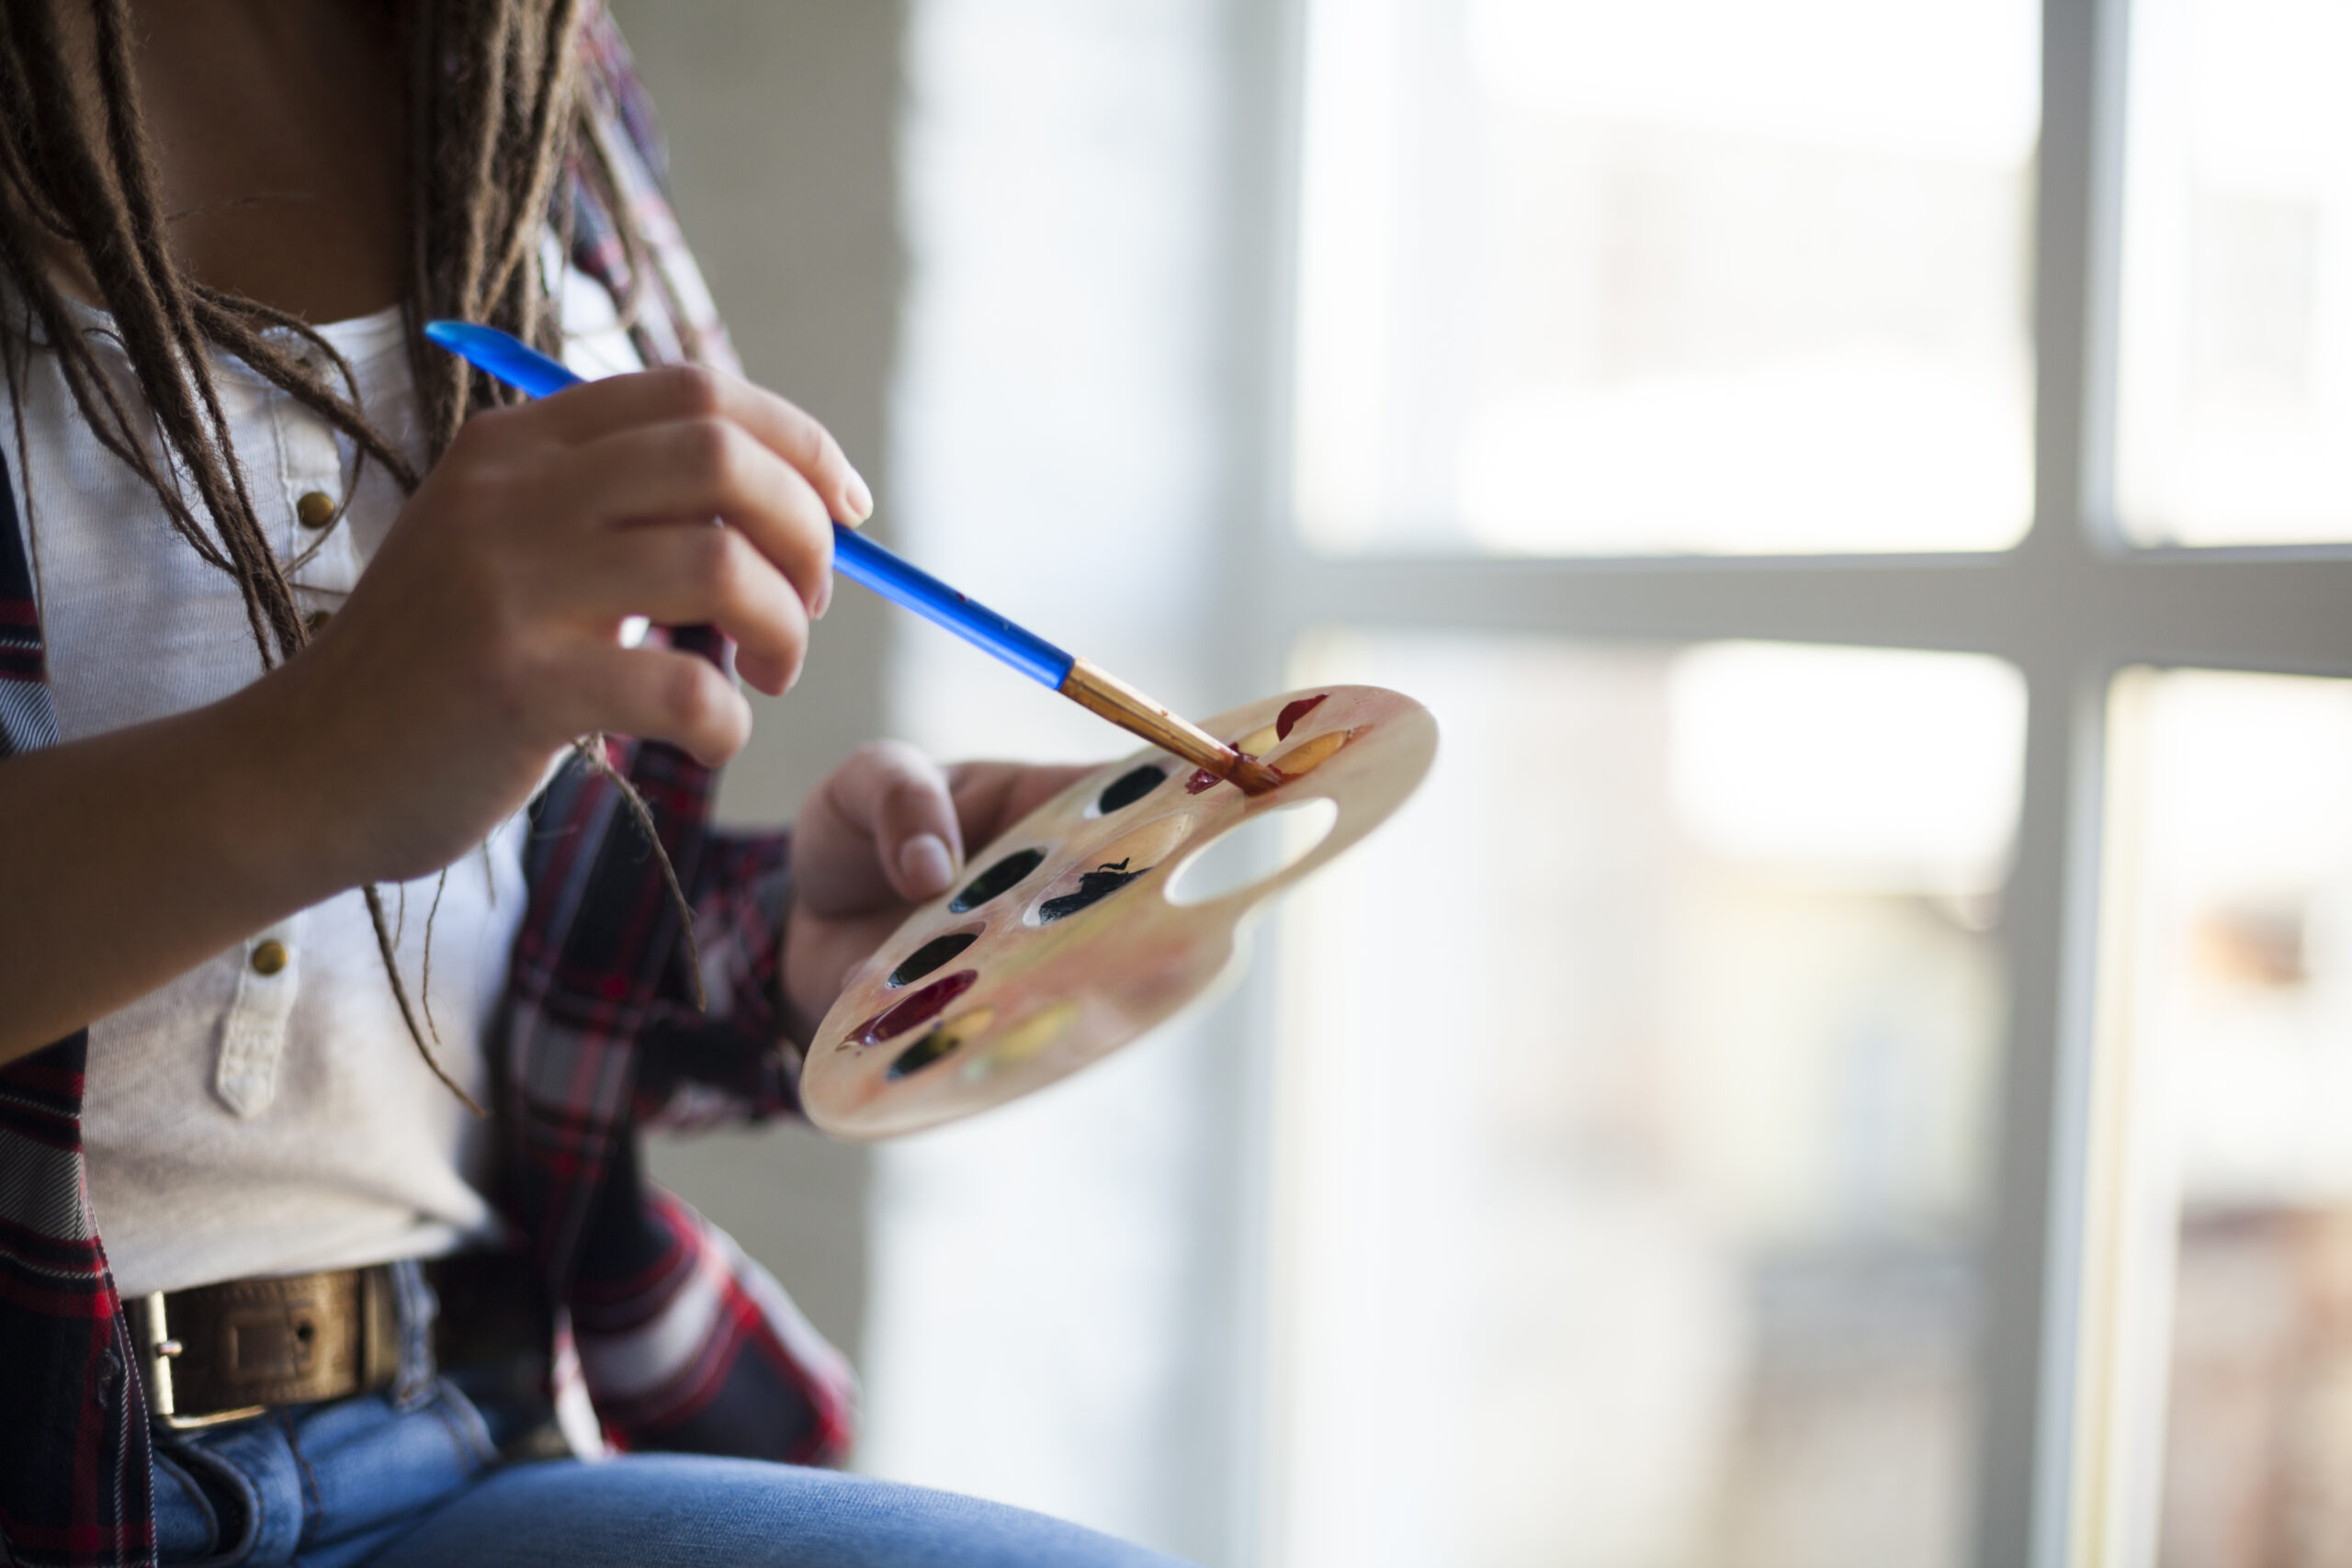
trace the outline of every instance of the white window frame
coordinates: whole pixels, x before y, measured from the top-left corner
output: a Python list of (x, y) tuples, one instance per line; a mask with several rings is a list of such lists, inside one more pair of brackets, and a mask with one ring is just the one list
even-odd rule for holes
[[(1302, 544), (1290, 501), (1291, 321), (1306, 0), (1234, 0), (1233, 178), (1243, 203), (1234, 254), (1232, 392), (1244, 474), (1222, 551), (1241, 599), (1229, 624), (1256, 629), (1227, 650), (1220, 680), (1233, 690), (1269, 689), (1301, 635), (1328, 624), (1659, 642), (1741, 639), (1978, 653), (2006, 660), (2022, 674), (2029, 698), (2021, 814), (1999, 936), (2010, 996), (1987, 1228), (1973, 1557), (1986, 1568), (2085, 1568), (2119, 1562), (2118, 1532), (2096, 1500), (2120, 1459), (2103, 1437), (2109, 1389), (2080, 1348), (2107, 1342), (2115, 1303), (2102, 1297), (2086, 1319), (2085, 1277), (2094, 1138), (2102, 832), (2109, 685), (2120, 670), (2141, 665), (2352, 676), (2352, 547), (2140, 548), (2126, 545), (2113, 511), (2111, 466), (2128, 0), (2043, 0), (2041, 135), (2034, 247), (2035, 469), (2033, 522), (2021, 543), (2000, 552), (1931, 555), (1519, 558), (1457, 554), (1327, 559)], [(1235, 1562), (1263, 1559), (1262, 1427), (1266, 1323), (1262, 1202), (1243, 1202), (1235, 1218), (1243, 1282), (1232, 1470)], [(1267, 1084), (1237, 1085), (1236, 1111), (1258, 1145), (1241, 1186), (1266, 1192)], [(1272, 987), (1259, 980), (1247, 999), (1259, 1065), (1272, 1055)]]

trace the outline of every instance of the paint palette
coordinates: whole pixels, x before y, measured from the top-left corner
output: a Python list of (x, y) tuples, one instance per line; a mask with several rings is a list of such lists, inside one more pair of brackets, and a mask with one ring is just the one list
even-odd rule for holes
[(970, 856), (963, 883), (911, 915), (850, 981), (817, 1030), (801, 1076), (802, 1104), (819, 1128), (847, 1138), (877, 1138), (910, 1133), (977, 1112), (1054, 1083), (1144, 1033), (1208, 990), (1234, 963), (1240, 927), (1258, 908), (1373, 830), (1416, 790), (1435, 755), (1436, 724), (1426, 709), (1402, 694), (1374, 687), (1332, 686), (1268, 698), (1209, 720), (1204, 728), (1285, 773), (1283, 786), (1252, 797), (1157, 749), (1137, 753), (1091, 773)]

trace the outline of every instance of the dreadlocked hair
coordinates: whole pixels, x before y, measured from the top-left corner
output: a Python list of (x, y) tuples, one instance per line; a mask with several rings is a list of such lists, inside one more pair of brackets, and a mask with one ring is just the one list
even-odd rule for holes
[[(317, 330), (287, 313), (187, 277), (172, 257), (157, 176), (133, 85), (127, 0), (86, 0), (97, 102), (86, 103), (55, 0), (6, 0), (0, 6), (0, 276), (15, 295), (0, 334), (10, 388), (21, 412), (27, 355), (40, 344), (52, 353), (76, 407), (104, 446), (153, 489), (174, 532), (211, 566), (233, 578), (265, 670), (299, 652), (310, 637), (284, 564), (272, 551), (234, 453), (207, 351), (232, 355), (350, 439), (356, 458), (336, 511), (339, 519), (367, 462), (378, 463), (408, 492), (422, 474), (359, 408), (353, 367)], [(549, 234), (568, 255), (579, 201), (593, 202), (621, 240), (629, 265), (623, 321), (635, 322), (639, 292), (657, 269), (594, 126), (580, 65), (582, 0), (402, 0), (399, 19), (409, 56), (409, 275), (402, 312), (429, 468), (471, 412), (517, 396), (423, 339), (423, 321), (446, 317), (492, 323), (551, 354), (560, 350), (560, 321), (538, 258)], [(87, 333), (42, 258), (60, 243), (79, 257), (101, 299), (145, 405), (129, 405), (97, 365)], [(435, 1060), (399, 972), (379, 893), (364, 889), (387, 974), (409, 1033), (435, 1075), (479, 1114), (481, 1109)], [(592, 737), (574, 749), (621, 785), (639, 825), (652, 838), (650, 817)], [(288, 352), (288, 333), (314, 352)]]

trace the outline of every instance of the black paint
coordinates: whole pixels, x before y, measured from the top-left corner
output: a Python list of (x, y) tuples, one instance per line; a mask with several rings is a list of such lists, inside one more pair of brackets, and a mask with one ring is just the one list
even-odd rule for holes
[(944, 1025), (934, 1028), (903, 1050), (886, 1070), (886, 1080), (896, 1080), (903, 1078), (952, 1054), (961, 1043), (960, 1038)]
[(1169, 770), (1157, 764), (1147, 763), (1138, 766), (1112, 782), (1102, 791), (1097, 803), (1099, 814), (1107, 816), (1140, 800), (1156, 789), (1168, 777)]
[(978, 938), (978, 932), (957, 932), (939, 937), (926, 943), (907, 957), (888, 976), (887, 986), (892, 988), (904, 987), (935, 971), (971, 945)]
[(1093, 905), (1147, 873), (1149, 867), (1128, 871), (1128, 859), (1081, 874), (1079, 889), (1070, 894), (1046, 900), (1038, 907), (1038, 917), (1041, 922), (1049, 923), (1069, 916)]
[(1046, 853), (1043, 849), (1032, 848), (1006, 856), (983, 872), (956, 895), (947, 907), (951, 912), (963, 913), (996, 898), (1014, 886), (1044, 862)]

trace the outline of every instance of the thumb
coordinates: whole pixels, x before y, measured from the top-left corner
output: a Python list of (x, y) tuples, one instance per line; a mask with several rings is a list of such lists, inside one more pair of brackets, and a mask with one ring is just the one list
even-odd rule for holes
[(880, 741), (864, 746), (826, 779), (796, 825), (794, 871), (803, 900), (820, 913), (847, 914), (888, 904), (925, 900), (947, 889), (962, 861), (964, 846), (945, 776), (926, 755), (903, 742)]

